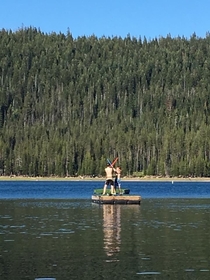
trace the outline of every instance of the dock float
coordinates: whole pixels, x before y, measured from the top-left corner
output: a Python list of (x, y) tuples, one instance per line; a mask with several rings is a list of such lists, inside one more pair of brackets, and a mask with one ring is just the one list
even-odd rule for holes
[(140, 206), (141, 200), (141, 196), (137, 195), (92, 195), (92, 201), (93, 203), (104, 204), (139, 204)]

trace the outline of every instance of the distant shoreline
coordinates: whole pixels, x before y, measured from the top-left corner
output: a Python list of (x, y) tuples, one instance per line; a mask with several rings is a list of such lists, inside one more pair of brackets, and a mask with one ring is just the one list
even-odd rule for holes
[[(83, 176), (73, 177), (37, 177), (17, 176), (0, 176), (0, 181), (105, 181), (105, 177), (94, 177), (94, 178), (86, 176), (82, 177)], [(210, 182), (210, 177), (202, 177), (192, 178), (172, 177), (173, 178), (165, 177), (146, 176), (144, 177), (124, 177), (120, 180), (125, 181), (132, 181), (139, 182), (152, 181), (156, 182), (165, 181), (175, 182), (177, 181), (182, 182), (180, 181), (187, 182)]]

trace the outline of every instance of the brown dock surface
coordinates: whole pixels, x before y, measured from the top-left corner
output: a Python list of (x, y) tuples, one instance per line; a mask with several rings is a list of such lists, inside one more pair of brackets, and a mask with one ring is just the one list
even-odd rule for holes
[(141, 196), (137, 195), (100, 195), (92, 195), (92, 202), (102, 204), (140, 204), (141, 202)]

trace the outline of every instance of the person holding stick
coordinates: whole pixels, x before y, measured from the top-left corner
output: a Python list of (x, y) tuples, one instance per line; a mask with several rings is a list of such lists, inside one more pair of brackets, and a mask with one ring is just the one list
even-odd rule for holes
[(121, 194), (121, 182), (120, 184), (121, 176), (121, 171), (122, 171), (120, 166), (118, 166), (115, 170), (116, 173), (114, 185), (115, 187), (115, 193), (116, 191), (117, 186), (119, 189), (119, 194)]
[(109, 186), (110, 184), (111, 188), (111, 194), (114, 195), (116, 194), (114, 185), (113, 176), (113, 171), (117, 172), (115, 171), (117, 170), (113, 167), (112, 163), (111, 166), (108, 162), (107, 165), (106, 169), (105, 167), (106, 178), (105, 185), (104, 183), (103, 194), (101, 195), (105, 195), (106, 193), (107, 186)]

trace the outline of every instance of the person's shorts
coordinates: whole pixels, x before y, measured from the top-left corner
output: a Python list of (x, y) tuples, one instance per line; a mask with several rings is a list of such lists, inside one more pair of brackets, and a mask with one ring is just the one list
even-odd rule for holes
[(105, 184), (108, 185), (114, 185), (114, 184), (113, 180), (109, 179), (105, 181)]
[(115, 185), (116, 186), (118, 186), (116, 187), (120, 186), (120, 179), (115, 179), (115, 183), (114, 181)]

